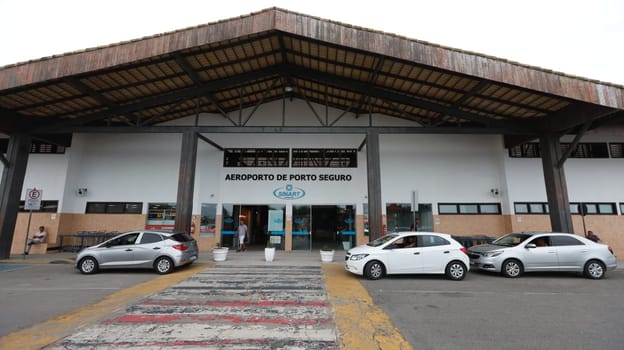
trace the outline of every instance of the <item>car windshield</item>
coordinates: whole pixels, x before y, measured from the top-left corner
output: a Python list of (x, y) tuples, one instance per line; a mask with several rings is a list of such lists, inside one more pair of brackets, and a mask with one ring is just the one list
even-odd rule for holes
[(382, 245), (391, 240), (397, 237), (399, 235), (393, 234), (388, 234), (386, 235), (381, 237), (367, 244), (369, 246), (376, 247)]
[(521, 243), (532, 236), (532, 234), (520, 233), (512, 233), (507, 235), (506, 235), (492, 242), (493, 245), (505, 246), (510, 247), (515, 246)]
[(193, 240), (193, 239), (189, 234), (183, 233), (175, 233), (169, 238), (179, 242), (188, 242)]

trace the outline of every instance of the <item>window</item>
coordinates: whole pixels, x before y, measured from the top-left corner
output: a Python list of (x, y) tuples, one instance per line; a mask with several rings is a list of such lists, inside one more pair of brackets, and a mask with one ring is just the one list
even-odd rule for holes
[[(608, 144), (604, 142), (594, 142), (592, 143), (578, 143), (575, 148), (570, 154), (569, 158), (609, 158), (609, 150), (611, 150), (611, 157), (618, 154), (622, 155), (622, 145), (617, 143)], [(509, 148), (509, 156), (513, 158), (539, 158), (541, 155), (540, 147), (539, 143), (526, 143), (521, 145)], [(572, 143), (561, 143), (560, 146), (562, 152), (566, 152), (570, 147)]]
[[(47, 143), (42, 142), (34, 139), (31, 143), (31, 148), (29, 153), (34, 154), (61, 154), (65, 153), (65, 147)], [(0, 154), (6, 153), (8, 150), (9, 139), (0, 139)]]
[(86, 213), (95, 213), (118, 214), (142, 214), (142, 202), (87, 202), (86, 207)]
[(241, 148), (239, 149), (225, 149), (223, 165), (225, 167), (289, 167), (289, 149), (255, 148)]
[(548, 204), (541, 202), (514, 202), (514, 209), (516, 214), (548, 214), (549, 212)]
[(150, 232), (144, 232), (140, 243), (143, 244), (147, 244), (161, 242), (162, 240), (162, 236), (158, 234)]
[(118, 238), (111, 241), (108, 245), (109, 246), (131, 245), (134, 245), (139, 235), (139, 232), (134, 232), (122, 236)]
[(424, 235), (422, 236), (418, 236), (418, 247), (428, 247), (437, 246), (450, 245), (450, 242), (443, 238), (438, 236), (428, 235)]
[(216, 211), (217, 205), (210, 203), (202, 203), (201, 208), (201, 217), (200, 232), (200, 236), (214, 237), (216, 228)]
[[(55, 213), (58, 212), (58, 201), (56, 200), (42, 200), (41, 202), (40, 209), (35, 212), (51, 212)], [(19, 207), (19, 211), (22, 212), (28, 212), (29, 210), (24, 209), (25, 205), (25, 201), (20, 201)]]
[(574, 203), (570, 203), (570, 210), (571, 214), (580, 214), (579, 205), (585, 205), (587, 211), (586, 215), (617, 215), (616, 208), (616, 203), (590, 203), (584, 202), (580, 203), (576, 202)]
[(583, 243), (572, 235), (568, 235), (570, 236), (553, 236), (551, 237), (552, 245), (555, 246), (571, 246), (584, 245)]
[(483, 215), (488, 214), (492, 214), (496, 215), (501, 214), (501, 210), (500, 203), (438, 203), (438, 213), (442, 215), (445, 214), (449, 214), (472, 215), (479, 214)]
[[(571, 151), (570, 158), (609, 158), (608, 148), (606, 143), (578, 143), (574, 151)], [(561, 151), (566, 152), (570, 148), (571, 144), (569, 143), (561, 143)]]
[(65, 147), (43, 142), (34, 139), (31, 143), (31, 147), (30, 154), (61, 154), (65, 153)]
[(292, 149), (292, 167), (313, 168), (357, 168), (357, 149)]
[(509, 156), (513, 158), (539, 158), (540, 156), (539, 143), (527, 143), (510, 148), (509, 149)]
[(609, 143), (609, 147), (610, 153), (611, 158), (624, 158), (624, 143)]

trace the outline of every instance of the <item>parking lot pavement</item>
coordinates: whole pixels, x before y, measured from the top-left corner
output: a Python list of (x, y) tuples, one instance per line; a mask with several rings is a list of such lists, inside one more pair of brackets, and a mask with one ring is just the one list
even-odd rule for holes
[(533, 349), (565, 350), (572, 349), (607, 349), (620, 350), (624, 341), (621, 324), (624, 307), (620, 299), (624, 292), (624, 270), (610, 271), (603, 280), (590, 280), (574, 274), (540, 273), (526, 274), (519, 278), (511, 279), (495, 274), (471, 271), (463, 281), (451, 282), (442, 277), (421, 275), (395, 276), (375, 281), (360, 280), (371, 296), (374, 303), (386, 313), (406, 340), (417, 349), (458, 349), (467, 350), (500, 349), (518, 350)]
[[(274, 262), (264, 262), (263, 252), (250, 252), (233, 254), (223, 263), (198, 263), (165, 276), (158, 276), (149, 271), (136, 272), (132, 271), (103, 272), (92, 276), (82, 276), (72, 266), (48, 265), (31, 266), (33, 270), (52, 267), (64, 271), (53, 278), (59, 282), (75, 279), (94, 283), (109, 282), (123, 275), (145, 276), (146, 281), (115, 292), (93, 304), (85, 303), (75, 310), (12, 333), (0, 338), (0, 349), (84, 349), (99, 348), (154, 349), (166, 347), (185, 348), (242, 348), (341, 349), (350, 348), (373, 349), (395, 349), (394, 344), (402, 344), (401, 349), (411, 349), (381, 310), (371, 305), (370, 298), (355, 277), (345, 271), (339, 256), (336, 263), (321, 265), (319, 252), (289, 253), (279, 251)], [(35, 304), (22, 303), (22, 307), (38, 310)], [(29, 283), (37, 286), (41, 279), (29, 279)], [(65, 290), (65, 296), (82, 292)], [(169, 278), (178, 278), (178, 281), (162, 281)], [(357, 347), (345, 347), (344, 344), (357, 344)], [(351, 329), (344, 327), (351, 324)]]
[[(92, 276), (81, 275), (72, 265), (75, 254), (19, 257), (0, 262), (3, 285), (0, 289), (0, 303), (3, 313), (0, 324), (0, 349), (81, 348), (79, 344), (122, 346), (119, 335), (136, 342), (135, 348), (157, 348), (174, 343), (180, 348), (227, 346), (235, 338), (243, 348), (257, 344), (258, 348), (288, 344), (295, 347), (304, 343), (306, 348), (411, 349), (412, 345), (420, 349), (471, 349), (496, 348), (503, 341), (508, 349), (542, 348), (619, 349), (623, 338), (617, 326), (624, 311), (618, 299), (624, 291), (623, 263), (602, 281), (591, 281), (571, 275), (530, 275), (515, 280), (473, 271), (462, 282), (451, 282), (442, 277), (420, 276), (389, 277), (378, 281), (368, 281), (344, 271), (341, 254), (337, 254), (334, 264), (321, 264), (318, 252), (278, 252), (274, 262), (264, 262), (262, 252), (231, 253), (223, 264), (211, 262), (207, 252), (190, 268), (183, 268), (170, 275), (160, 276), (150, 271), (125, 271), (105, 272)], [(128, 327), (150, 334), (146, 337), (136, 338), (120, 330)], [(193, 333), (192, 341), (185, 337), (187, 332)]]

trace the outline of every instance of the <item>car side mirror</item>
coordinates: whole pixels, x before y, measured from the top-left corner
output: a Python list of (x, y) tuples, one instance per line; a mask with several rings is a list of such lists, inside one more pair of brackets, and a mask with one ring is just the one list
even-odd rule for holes
[(532, 243), (530, 243), (526, 245), (525, 248), (535, 248), (537, 247), (536, 244)]

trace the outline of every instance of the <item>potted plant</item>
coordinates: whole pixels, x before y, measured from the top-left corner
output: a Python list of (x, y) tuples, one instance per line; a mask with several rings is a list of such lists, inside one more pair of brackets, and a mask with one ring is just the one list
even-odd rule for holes
[(220, 243), (218, 241), (212, 251), (213, 256), (213, 260), (217, 262), (226, 260), (228, 251), (230, 249), (226, 247), (222, 247)]
[(326, 245), (324, 246), (323, 246), (320, 252), (321, 256), (321, 261), (324, 262), (332, 262), (334, 257), (335, 250), (330, 247), (331, 246)]
[(269, 240), (267, 241), (267, 245), (265, 248), (265, 259), (268, 263), (269, 262), (273, 261), (275, 255), (275, 251), (276, 249), (273, 245), (273, 243)]

